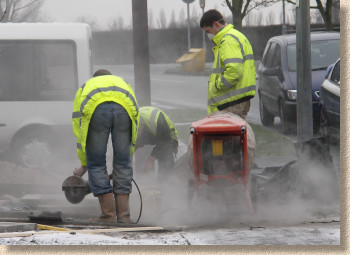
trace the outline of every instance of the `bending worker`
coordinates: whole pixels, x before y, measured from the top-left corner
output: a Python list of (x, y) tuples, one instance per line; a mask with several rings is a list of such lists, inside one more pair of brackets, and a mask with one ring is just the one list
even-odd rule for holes
[(208, 38), (214, 42), (215, 47), (213, 47), (214, 57), (214, 61), (211, 74), (209, 78), (208, 95), (208, 114), (217, 111), (227, 111), (236, 114), (245, 120), (250, 108), (250, 99), (255, 96), (256, 84), (256, 72), (252, 47), (247, 38), (230, 24), (226, 24), (222, 15), (219, 11), (212, 9), (204, 13), (200, 21), (200, 26), (207, 34)]
[(176, 128), (168, 116), (160, 109), (148, 106), (146, 107), (140, 107), (140, 116), (141, 114), (139, 129), (135, 149), (141, 148), (145, 145), (155, 145), (150, 155), (144, 163), (144, 170), (147, 171), (154, 170), (155, 160), (157, 158), (159, 167), (158, 176), (159, 179), (164, 179), (174, 172), (174, 157), (176, 156), (178, 147), (178, 136)]
[[(139, 118), (139, 113), (138, 104), (131, 86), (121, 78), (113, 75), (108, 70), (98, 70), (77, 92), (75, 98), (73, 108), (73, 132), (77, 139), (77, 150), (78, 156), (81, 162), (81, 167), (74, 170), (74, 175), (83, 176), (87, 169), (89, 183), (93, 195), (98, 198), (102, 212), (101, 216), (93, 221), (112, 222), (116, 222), (125, 223), (130, 222), (129, 195), (132, 188), (131, 184), (133, 177), (133, 170), (131, 164), (131, 159), (134, 149), (134, 145), (136, 141)], [(111, 133), (113, 152), (113, 186), (111, 185), (106, 166), (106, 154), (108, 138)]]

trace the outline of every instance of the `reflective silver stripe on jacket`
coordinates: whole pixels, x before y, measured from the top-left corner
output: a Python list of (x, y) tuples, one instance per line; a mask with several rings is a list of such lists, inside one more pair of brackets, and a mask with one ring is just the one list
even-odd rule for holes
[[(247, 54), (246, 56), (243, 48), (243, 46), (238, 38), (238, 37), (235, 36), (231, 34), (227, 34), (223, 37), (227, 36), (231, 36), (238, 42), (240, 46), (243, 59), (243, 62), (247, 60), (249, 60), (254, 59), (254, 58), (253, 54)], [(225, 66), (225, 61), (224, 64)], [(235, 63), (234, 61), (233, 63)]]
[(158, 112), (158, 109), (153, 109), (150, 117), (150, 121), (149, 119), (150, 123), (149, 122), (150, 126), (154, 133), (156, 133), (157, 129), (156, 131), (155, 119)]
[(237, 58), (227, 58), (229, 59), (225, 59), (223, 63), (224, 67), (226, 64), (233, 63), (238, 63), (242, 64), (243, 63), (243, 59)]
[(255, 91), (256, 89), (256, 85), (252, 85), (248, 87), (246, 87), (232, 91), (231, 91), (228, 93), (218, 97), (214, 97), (208, 100), (208, 105), (215, 104), (213, 103), (219, 102), (237, 95), (245, 93), (251, 91)]
[(221, 68), (217, 67), (217, 68), (212, 69), (211, 73), (214, 74), (216, 74), (221, 73), (225, 71), (225, 68)]
[(86, 97), (82, 103), (80, 108), (80, 112), (83, 112), (83, 110), (88, 101), (96, 94), (101, 92), (114, 91), (124, 93), (133, 103), (135, 107), (137, 113), (137, 115), (139, 110), (135, 100), (133, 96), (126, 90), (116, 86), (112, 86), (108, 87), (102, 88), (97, 88), (91, 91)]
[(254, 58), (253, 54), (249, 54), (245, 56), (244, 57), (243, 59), (244, 61), (249, 60), (254, 60)]
[(217, 59), (216, 68), (214, 68), (212, 69), (212, 73), (213, 73), (215, 74), (224, 72), (225, 68), (224, 67), (222, 68), (219, 67), (219, 61), (220, 59), (219, 54), (219, 50), (218, 52)]
[(80, 112), (73, 112), (72, 114), (72, 118), (79, 118), (83, 116), (84, 115)]
[(82, 151), (82, 145), (79, 143), (77, 143), (77, 149), (81, 149)]
[(228, 34), (224, 35), (224, 37), (229, 36), (233, 37), (239, 44), (240, 45), (242, 57), (244, 58), (245, 54), (243, 47), (243, 46), (238, 38), (238, 37), (235, 36), (231, 34)]
[(225, 87), (225, 88), (229, 89), (232, 88), (233, 84), (229, 83), (225, 78), (224, 75), (221, 75), (221, 80)]

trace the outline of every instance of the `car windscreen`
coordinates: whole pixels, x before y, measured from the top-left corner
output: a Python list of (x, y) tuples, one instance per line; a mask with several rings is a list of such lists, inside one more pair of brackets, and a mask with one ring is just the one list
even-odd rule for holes
[[(326, 70), (329, 65), (337, 61), (340, 55), (340, 40), (335, 40), (315, 41), (311, 42), (311, 68), (313, 71), (318, 70)], [(297, 71), (297, 55), (296, 44), (291, 44), (287, 46), (287, 63), (289, 71)]]

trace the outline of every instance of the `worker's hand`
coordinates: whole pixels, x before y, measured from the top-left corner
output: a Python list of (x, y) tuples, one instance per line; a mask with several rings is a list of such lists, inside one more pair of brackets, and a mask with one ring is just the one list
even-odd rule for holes
[(74, 169), (73, 173), (75, 176), (79, 176), (81, 177), (86, 173), (87, 169), (87, 167), (85, 166), (80, 166), (79, 168), (75, 168), (75, 171)]
[(155, 164), (154, 166), (154, 164), (155, 158), (151, 156), (145, 161), (144, 166), (144, 170), (145, 172), (149, 172), (154, 171)]

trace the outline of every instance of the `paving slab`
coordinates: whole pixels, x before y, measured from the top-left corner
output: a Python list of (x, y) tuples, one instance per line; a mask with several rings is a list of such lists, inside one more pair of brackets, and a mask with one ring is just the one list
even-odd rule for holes
[(35, 223), (28, 223), (10, 222), (0, 222), (0, 233), (9, 232), (18, 232), (29, 231), (33, 231), (37, 230), (37, 224)]

